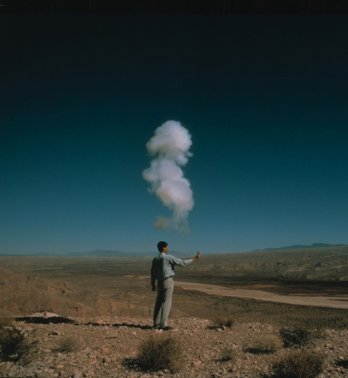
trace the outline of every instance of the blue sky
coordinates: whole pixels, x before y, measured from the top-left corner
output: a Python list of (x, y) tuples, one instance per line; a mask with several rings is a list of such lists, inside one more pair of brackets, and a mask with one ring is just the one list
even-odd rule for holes
[[(62, 252), (107, 249), (135, 252), (155, 250), (157, 240), (167, 240), (172, 250), (190, 254), (197, 250), (208, 253), (244, 251), (261, 248), (318, 242), (348, 243), (348, 150), (347, 145), (348, 127), (348, 46), (348, 16), (170, 16), (36, 15), (2, 15), (0, 30), (2, 46), (0, 100), (0, 253)], [(189, 216), (190, 235), (171, 230), (155, 230), (152, 224), (158, 215), (169, 216), (169, 211), (150, 193), (141, 173), (151, 163), (145, 146), (156, 128), (169, 119), (179, 120), (192, 134), (192, 156), (184, 170), (193, 190), (195, 205)]]

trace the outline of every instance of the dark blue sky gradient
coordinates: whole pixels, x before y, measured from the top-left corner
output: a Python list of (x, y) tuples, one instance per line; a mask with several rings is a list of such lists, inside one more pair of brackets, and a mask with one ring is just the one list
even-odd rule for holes
[[(101, 248), (132, 252), (153, 250), (158, 240), (167, 240), (174, 251), (229, 252), (312, 242), (348, 243), (348, 150), (347, 145), (348, 127), (348, 16), (152, 16), (52, 15), (9, 15), (0, 17), (0, 32), (2, 56), (0, 62), (0, 253), (19, 253), (85, 251)], [(189, 217), (191, 233), (187, 235), (153, 228), (155, 217), (169, 214), (155, 196), (149, 194), (141, 173), (150, 163), (144, 146), (157, 126), (169, 119), (178, 120), (186, 126), (192, 135), (194, 155), (185, 168), (185, 175), (191, 182), (196, 204)]]

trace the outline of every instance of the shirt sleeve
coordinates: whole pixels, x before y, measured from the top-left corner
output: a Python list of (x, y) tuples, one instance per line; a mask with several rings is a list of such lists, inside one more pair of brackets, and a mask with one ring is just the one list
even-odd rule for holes
[(173, 256), (169, 256), (169, 263), (174, 266), (184, 266), (189, 264), (193, 262), (193, 259), (180, 259)]

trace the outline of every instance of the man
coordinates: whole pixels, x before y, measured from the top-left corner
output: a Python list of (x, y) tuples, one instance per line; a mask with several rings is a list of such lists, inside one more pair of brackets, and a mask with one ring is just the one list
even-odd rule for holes
[(200, 258), (200, 251), (192, 258), (183, 260), (167, 254), (169, 250), (168, 243), (161, 241), (157, 244), (159, 255), (153, 259), (151, 269), (151, 280), (152, 290), (156, 292), (156, 281), (157, 283), (157, 296), (155, 304), (153, 321), (154, 323), (154, 328), (162, 330), (169, 330), (173, 328), (167, 325), (167, 322), (171, 308), (172, 300), (172, 296), (174, 288), (174, 281), (173, 279), (175, 266), (184, 266), (196, 261)]

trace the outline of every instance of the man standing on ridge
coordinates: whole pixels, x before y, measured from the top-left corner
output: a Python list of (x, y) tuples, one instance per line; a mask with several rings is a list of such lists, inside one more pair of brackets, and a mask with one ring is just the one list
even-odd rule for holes
[[(199, 259), (200, 257), (200, 252), (190, 259), (182, 260), (168, 254), (169, 246), (165, 241), (161, 241), (156, 245), (160, 254), (153, 259), (151, 269), (151, 282), (152, 290), (156, 291), (157, 288), (157, 295), (155, 304), (153, 321), (154, 323), (154, 328), (162, 330), (169, 330), (173, 328), (167, 325), (167, 322), (171, 308), (172, 300), (172, 296), (174, 288), (174, 281), (173, 279), (175, 266), (185, 266)], [(158, 283), (156, 288), (156, 281)]]

